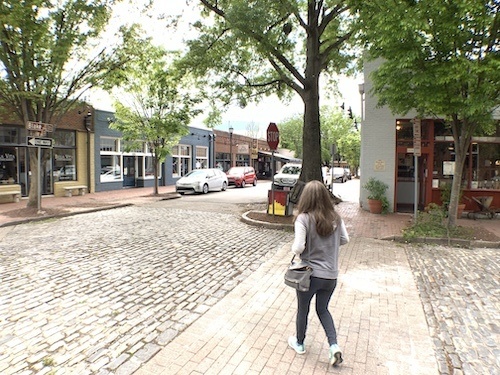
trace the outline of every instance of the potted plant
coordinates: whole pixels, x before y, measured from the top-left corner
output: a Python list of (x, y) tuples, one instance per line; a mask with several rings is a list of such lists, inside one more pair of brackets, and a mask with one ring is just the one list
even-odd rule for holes
[(386, 213), (389, 207), (389, 202), (385, 194), (386, 190), (388, 189), (388, 185), (381, 181), (373, 177), (370, 177), (367, 182), (362, 187), (367, 190), (369, 194), (367, 198), (370, 212), (375, 214)]

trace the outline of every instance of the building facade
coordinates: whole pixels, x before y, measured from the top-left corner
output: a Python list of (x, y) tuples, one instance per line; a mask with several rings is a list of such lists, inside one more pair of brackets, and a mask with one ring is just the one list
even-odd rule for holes
[[(370, 95), (372, 84), (370, 77), (371, 72), (377, 69), (379, 62), (367, 62), (364, 69), (364, 84), (359, 86), (363, 104), (361, 135), (361, 186), (372, 176), (386, 183), (389, 187), (387, 193), (391, 212), (411, 211), (417, 203), (418, 209), (422, 210), (430, 203), (441, 204), (441, 193), (452, 183), (455, 159), (452, 132), (444, 126), (444, 122), (438, 118), (427, 118), (415, 123), (416, 113), (410, 113), (404, 116), (394, 116), (388, 108), (377, 106), (377, 98)], [(497, 126), (496, 133), (490, 136), (472, 138), (463, 173), (462, 187), (466, 211), (474, 211), (479, 209), (472, 197), (492, 196), (492, 207), (500, 207), (500, 127)], [(367, 191), (360, 189), (360, 205), (367, 210)], [(420, 149), (415, 149), (414, 140), (417, 135), (414, 131), (420, 132)]]
[[(0, 125), (0, 203), (12, 201), (12, 197), (1, 193), (15, 190), (25, 197), (29, 195), (30, 181), (33, 177), (30, 165), (30, 151), (40, 152), (40, 169), (41, 195), (65, 196), (71, 187), (84, 186), (90, 192), (108, 191), (136, 187), (154, 187), (153, 155), (145, 143), (134, 148), (128, 147), (120, 132), (110, 126), (115, 121), (114, 112), (98, 110), (84, 105), (66, 114), (57, 124), (51, 124), (42, 129), (42, 125), (37, 123), (34, 130), (14, 119), (4, 118)], [(181, 138), (177, 145), (173, 146), (170, 154), (160, 166), (158, 180), (160, 186), (174, 185), (178, 179), (194, 169), (201, 168), (219, 168), (226, 171), (232, 166), (253, 166), (260, 178), (271, 178), (274, 172), (287, 162), (300, 160), (288, 155), (277, 152), (273, 154), (265, 140), (222, 131), (189, 127), (189, 133)], [(29, 143), (30, 137), (49, 139), (50, 146), (33, 148)]]
[[(30, 153), (39, 151), (40, 159), (39, 178), (41, 194), (46, 195), (64, 195), (64, 187), (70, 184), (87, 184), (89, 175), (87, 167), (90, 163), (87, 145), (92, 145), (93, 139), (90, 125), (92, 114), (91, 110), (83, 109), (74, 109), (56, 123), (40, 125), (35, 123), (22, 124), (16, 119), (9, 116), (4, 116), (0, 125), (0, 191), (11, 191), (17, 188), (22, 196), (28, 196), (32, 177), (36, 178), (30, 169)], [(46, 140), (53, 140), (40, 147), (35, 145), (31, 141)], [(10, 197), (1, 195), (0, 202), (12, 201)]]

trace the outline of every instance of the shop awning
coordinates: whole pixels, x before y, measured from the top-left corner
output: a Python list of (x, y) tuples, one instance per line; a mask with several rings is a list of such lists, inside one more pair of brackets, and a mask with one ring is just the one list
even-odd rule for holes
[[(275, 152), (274, 157), (276, 161), (297, 163), (301, 163), (302, 161), (301, 159), (290, 156), (289, 156)], [(258, 151), (258, 153), (259, 157), (264, 156), (264, 157), (268, 156), (270, 157), (272, 156), (272, 152), (264, 151)]]

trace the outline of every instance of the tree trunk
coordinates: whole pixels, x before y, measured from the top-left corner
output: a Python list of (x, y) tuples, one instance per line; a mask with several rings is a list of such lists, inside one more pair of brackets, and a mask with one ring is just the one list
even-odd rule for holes
[(300, 176), (300, 180), (306, 182), (313, 180), (317, 180), (322, 181), (321, 164), (320, 119), (319, 94), (319, 81), (321, 70), (321, 64), (319, 60), (320, 52), (319, 54), (320, 45), (319, 40), (318, 19), (315, 10), (315, 2), (309, 2), (308, 18), (309, 30), (306, 43), (306, 63), (304, 88), (301, 96), (304, 103), (303, 146), (303, 154), (302, 171)]
[(303, 166), (300, 179), (305, 182), (313, 180), (322, 180), (321, 167), (320, 127), (319, 96), (317, 90), (310, 89), (308, 93), (306, 93), (304, 100), (304, 116), (303, 139), (303, 159), (302, 166)]
[(462, 189), (461, 187), (463, 171), (467, 154), (467, 151), (470, 145), (471, 137), (463, 136), (456, 138), (454, 143), (455, 147), (455, 158), (454, 175), (453, 177), (450, 195), (450, 200), (448, 210), (448, 227), (452, 228), (456, 226), (456, 222), (460, 195)]
[(154, 157), (153, 155), (154, 171), (154, 194), (155, 196), (159, 194), (158, 177), (159, 168), (157, 155), (156, 151)]
[[(40, 178), (40, 172), (38, 169), (38, 147), (29, 147), (28, 150), (29, 150), (30, 168), (31, 175), (30, 176), (30, 187), (27, 205), (27, 207), (33, 207), (37, 208), (39, 206), (38, 202), (39, 198), (38, 191), (38, 186)], [(41, 208), (41, 201), (40, 206)]]

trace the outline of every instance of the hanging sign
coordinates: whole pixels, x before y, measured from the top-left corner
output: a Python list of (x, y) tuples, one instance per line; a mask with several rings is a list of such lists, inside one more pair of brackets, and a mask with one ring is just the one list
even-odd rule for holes
[(415, 156), (421, 156), (421, 119), (414, 118), (413, 123), (413, 152)]

